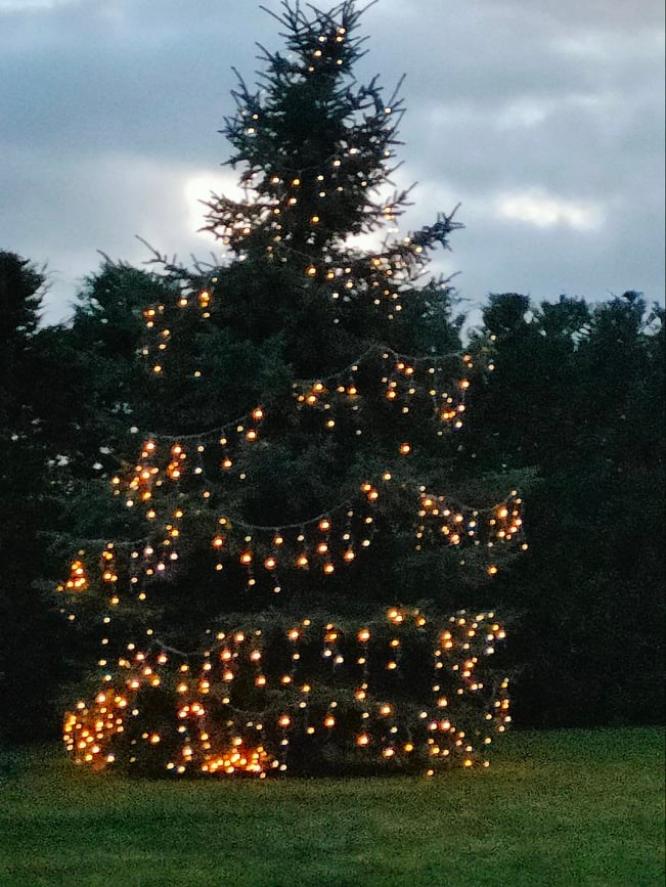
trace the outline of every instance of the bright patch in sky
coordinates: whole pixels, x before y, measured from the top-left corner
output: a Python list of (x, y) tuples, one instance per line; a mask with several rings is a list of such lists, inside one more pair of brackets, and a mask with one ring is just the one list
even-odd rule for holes
[(506, 129), (511, 129), (515, 127), (523, 127), (528, 128), (542, 123), (548, 117), (550, 110), (545, 101), (536, 101), (528, 99), (521, 99), (509, 104), (499, 115), (499, 121), (501, 126)]
[(244, 194), (243, 190), (239, 187), (236, 175), (232, 173), (212, 175), (208, 173), (201, 173), (187, 178), (184, 185), (184, 193), (187, 215), (187, 230), (191, 232), (198, 232), (205, 223), (204, 217), (207, 211), (202, 202), (210, 199), (211, 195), (224, 196), (239, 202), (243, 200)]
[(542, 228), (561, 226), (572, 228), (576, 230), (591, 230), (599, 227), (603, 220), (602, 212), (597, 204), (571, 201), (536, 190), (526, 192), (503, 195), (497, 199), (496, 212), (499, 217), (527, 223)]

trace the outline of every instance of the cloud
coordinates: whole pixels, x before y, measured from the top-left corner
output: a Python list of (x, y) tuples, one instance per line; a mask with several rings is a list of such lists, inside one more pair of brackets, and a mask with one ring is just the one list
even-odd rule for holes
[(537, 189), (523, 192), (501, 195), (496, 199), (495, 210), (499, 218), (522, 222), (544, 228), (561, 225), (582, 231), (598, 228), (602, 223), (603, 215), (600, 205), (583, 203), (558, 197)]
[[(436, 267), (446, 273), (461, 270), (460, 291), (476, 301), (488, 291), (523, 289), (542, 299), (567, 291), (596, 297), (635, 287), (655, 298), (662, 297), (664, 269), (663, 170), (663, 7), (657, 0), (529, 0), (383, 0), (365, 16), (370, 52), (358, 66), (361, 80), (379, 71), (388, 90), (406, 72), (401, 184), (420, 181), (403, 227), (416, 228), (461, 201), (460, 218), (467, 226), (452, 239), (453, 252), (439, 256)], [(224, 114), (232, 111), (233, 64), (251, 79), (256, 66), (254, 40), (277, 48), (279, 26), (250, 0), (17, 0), (0, 0), (0, 122), (0, 189), (6, 211), (0, 215), (0, 248), (16, 249), (58, 271), (50, 298), (53, 317), (62, 317), (81, 276), (95, 267), (98, 248), (128, 260), (142, 261), (146, 252), (132, 237), (137, 232), (165, 252), (206, 254), (215, 244), (197, 232), (204, 211), (197, 201), (211, 190), (232, 191), (236, 174), (218, 165), (229, 153), (218, 132)], [(280, 0), (265, 0), (276, 11)]]
[(0, 0), (0, 14), (5, 13), (26, 13), (38, 11), (49, 11), (68, 4), (83, 2), (80, 0)]

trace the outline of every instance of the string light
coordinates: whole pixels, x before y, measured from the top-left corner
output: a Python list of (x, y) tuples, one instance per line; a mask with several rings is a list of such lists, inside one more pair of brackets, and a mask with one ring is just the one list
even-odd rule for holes
[[(145, 652), (134, 649), (118, 659), (123, 679), (103, 685), (90, 704), (82, 701), (65, 717), (63, 739), (68, 752), (76, 762), (94, 768), (148, 766), (177, 776), (195, 772), (215, 776), (280, 774), (289, 769), (291, 750), (317, 736), (317, 722), (330, 741), (334, 738), (346, 755), (373, 753), (379, 760), (405, 766), (447, 767), (457, 763), (464, 767), (487, 764), (483, 751), (492, 743), (492, 732), (502, 733), (510, 721), (507, 678), (497, 682), (483, 668), (489, 638), (496, 645), (506, 636), (494, 613), (469, 614), (462, 610), (443, 626), (417, 609), (393, 607), (382, 618), (361, 626), (331, 624), (313, 616), (283, 631), (292, 648), (288, 673), (281, 672), (279, 635), (265, 636), (262, 628), (248, 626), (217, 631), (217, 644), (201, 652), (185, 653), (155, 640)], [(309, 654), (304, 665), (300, 649), (317, 647), (317, 625), (321, 625), (321, 660), (336, 670), (336, 681), (352, 681), (357, 657), (342, 655), (351, 643), (366, 661), (373, 658), (369, 640), (387, 636), (392, 650), (404, 647), (400, 632), (411, 639), (405, 656), (420, 658), (425, 649), (433, 650), (443, 670), (437, 671), (437, 694), (432, 707), (417, 711), (401, 699), (377, 698), (367, 680), (355, 691), (339, 689), (332, 699), (325, 673), (315, 667)], [(233, 702), (232, 684), (243, 681), (246, 673), (259, 693), (280, 688), (273, 717), (264, 712), (260, 721), (251, 718)], [(180, 701), (174, 707), (170, 702), (138, 733), (135, 726), (148, 690), (159, 685), (172, 685)], [(457, 705), (464, 707), (466, 697), (476, 697), (482, 739), (478, 748), (455, 724)], [(211, 720), (210, 711), (222, 703), (227, 713), (224, 720)], [(223, 664), (219, 683), (214, 680), (213, 659)], [(262, 665), (265, 655), (273, 664), (269, 674)], [(441, 693), (446, 681), (450, 701)], [(445, 706), (447, 718), (436, 715)], [(260, 639), (268, 650), (256, 646)], [(181, 680), (167, 680), (168, 673)]]
[[(70, 574), (65, 583), (58, 586), (58, 591), (63, 591), (79, 593), (89, 590), (89, 580), (84, 562), (77, 558), (70, 564)], [(82, 558), (85, 552), (80, 551), (78, 556)]]

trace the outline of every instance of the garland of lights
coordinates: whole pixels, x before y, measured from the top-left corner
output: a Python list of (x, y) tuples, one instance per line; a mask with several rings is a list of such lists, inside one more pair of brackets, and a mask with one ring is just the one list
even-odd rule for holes
[[(504, 732), (509, 722), (508, 678), (494, 681), (483, 666), (506, 634), (492, 612), (470, 616), (464, 611), (439, 624), (417, 610), (390, 608), (382, 618), (365, 623), (334, 623), (323, 617), (306, 618), (287, 628), (237, 624), (216, 632), (214, 643), (202, 651), (187, 654), (155, 639), (144, 652), (131, 643), (119, 660), (120, 677), (106, 672), (91, 704), (81, 700), (65, 720), (64, 743), (75, 762), (98, 769), (109, 765), (179, 776), (194, 774), (252, 775), (261, 778), (302, 766), (317, 751), (333, 749), (342, 760), (391, 769), (419, 769), (430, 775), (451, 764), (489, 766), (484, 754), (495, 734)], [(404, 698), (404, 683), (415, 663), (422, 661), (427, 650), (432, 664), (419, 678), (421, 706)], [(480, 717), (485, 729), (473, 727)]]
[[(474, 357), (463, 351), (441, 355), (407, 356), (381, 345), (373, 345), (347, 367), (325, 378), (303, 380), (293, 383), (292, 394), (297, 411), (301, 413), (322, 413), (324, 430), (331, 432), (340, 426), (340, 419), (348, 412), (354, 417), (368, 398), (366, 389), (382, 387), (385, 402), (398, 409), (401, 416), (407, 416), (424, 403), (437, 423), (437, 436), (443, 436), (446, 429), (458, 430), (462, 427), (467, 392), (471, 384), (468, 375), (474, 368)], [(241, 467), (243, 447), (257, 443), (269, 412), (265, 406), (258, 406), (239, 418), (205, 431), (179, 435), (155, 432), (148, 436), (132, 475), (126, 483), (128, 507), (151, 500), (155, 489), (170, 481), (178, 484), (187, 472), (191, 478), (206, 479), (206, 463), (211, 461), (211, 446), (219, 448), (215, 461), (222, 475), (236, 474), (242, 482), (248, 475)], [(365, 379), (364, 370), (373, 361), (379, 364), (379, 381)], [(409, 456), (413, 450), (411, 442), (401, 440), (397, 449), (401, 456)], [(116, 476), (112, 480), (117, 495), (124, 491), (122, 477)], [(454, 362), (462, 364), (462, 372), (445, 371), (444, 366)], [(157, 463), (160, 443), (172, 444), (162, 455), (162, 464)], [(351, 424), (355, 436), (362, 435), (362, 429)], [(441, 375), (446, 372), (450, 382), (441, 383)], [(490, 372), (495, 368), (491, 359), (486, 366)], [(204, 489), (203, 498), (210, 498), (210, 489)], [(162, 371), (162, 365), (158, 364), (152, 369)], [(282, 417), (285, 413), (284, 408), (278, 410)]]
[[(276, 594), (283, 590), (279, 575), (286, 570), (318, 570), (325, 576), (332, 576), (339, 566), (351, 566), (362, 552), (371, 546), (376, 527), (374, 511), (380, 498), (380, 488), (365, 481), (359, 488), (360, 507), (356, 499), (349, 499), (313, 517), (293, 523), (267, 526), (254, 524), (229, 515), (218, 517), (209, 536), (215, 571), (222, 572), (226, 563), (235, 562), (245, 570), (247, 590), (257, 586), (257, 574), (271, 578)], [(461, 549), (466, 546), (483, 547), (489, 554), (499, 546), (520, 546), (522, 550), (528, 549), (523, 537), (523, 501), (515, 490), (502, 502), (484, 509), (459, 504), (449, 497), (434, 495), (419, 487), (418, 500), (418, 523), (415, 531), (417, 552), (423, 550), (424, 545)], [(157, 534), (130, 544), (104, 543), (100, 573), (101, 583), (118, 582), (118, 549), (128, 551), (127, 561), (132, 565), (130, 585), (134, 586), (157, 577), (164, 578), (179, 560), (178, 546), (182, 539), (183, 508), (177, 508), (164, 528), (164, 535)], [(82, 548), (70, 566), (70, 576), (57, 589), (72, 593), (89, 591), (90, 579)], [(485, 566), (489, 576), (497, 575), (499, 568), (494, 559)], [(381, 483), (389, 483), (392, 477), (386, 472)]]
[[(354, 258), (344, 257), (344, 261), (336, 262), (333, 256), (322, 258), (298, 250), (286, 243), (278, 235), (266, 249), (269, 259), (281, 258), (282, 263), (287, 262), (287, 254), (296, 255), (305, 262), (304, 277), (308, 282), (324, 288), (328, 293), (332, 303), (348, 303), (363, 292), (367, 293), (373, 306), (387, 305), (389, 321), (404, 308), (399, 298), (404, 294), (401, 288), (420, 275), (420, 269), (428, 262), (427, 253), (438, 243), (446, 243), (446, 237), (456, 226), (452, 216), (441, 216), (433, 226), (427, 226), (395, 243), (381, 253)], [(186, 271), (168, 263), (156, 253), (158, 262), (165, 265), (173, 276), (180, 281), (181, 290), (175, 301), (176, 314), (174, 318), (172, 307), (161, 301), (144, 309), (143, 314), (146, 329), (157, 343), (152, 350), (161, 353), (167, 351), (172, 335), (169, 323), (176, 321), (179, 311), (197, 307), (203, 320), (210, 320), (216, 302), (220, 297), (215, 294), (221, 279), (212, 275), (205, 286), (194, 291)], [(151, 348), (149, 343), (142, 348), (143, 357), (151, 355)], [(153, 365), (153, 372), (160, 374), (163, 369), (162, 363)], [(294, 187), (300, 187), (301, 180), (296, 177)], [(340, 317), (335, 317), (333, 323), (339, 323)], [(249, 234), (251, 229), (245, 228), (244, 233)]]

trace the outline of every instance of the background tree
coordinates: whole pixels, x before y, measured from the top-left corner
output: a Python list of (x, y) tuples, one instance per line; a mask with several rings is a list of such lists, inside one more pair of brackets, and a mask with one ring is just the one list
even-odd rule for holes
[(519, 683), (517, 717), (521, 723), (542, 726), (648, 723), (663, 720), (663, 699), (659, 691), (662, 650), (663, 598), (658, 590), (663, 582), (663, 556), (658, 542), (665, 528), (661, 493), (664, 481), (664, 387), (663, 310), (649, 309), (640, 294), (630, 292), (599, 305), (564, 297), (554, 304), (533, 305), (527, 297), (513, 294), (492, 296), (483, 316), (487, 333), (497, 335), (497, 370), (484, 389), (473, 392), (467, 434), (485, 466), (535, 466), (540, 480), (530, 496), (528, 519), (531, 549), (495, 590), (504, 607), (517, 606), (524, 615), (512, 641), (512, 653), (520, 663), (529, 663)]
[(13, 252), (0, 251), (0, 498), (3, 504), (4, 517), (0, 524), (0, 561), (2, 565), (0, 591), (0, 690), (4, 701), (0, 735), (10, 739), (43, 734), (51, 712), (50, 704), (56, 677), (62, 673), (58, 644), (52, 640), (62, 636), (62, 624), (50, 614), (42, 598), (32, 587), (32, 582), (47, 571), (39, 533), (48, 526), (53, 517), (47, 496), (51, 466), (45, 428), (35, 384), (43, 364), (37, 329), (45, 281), (44, 272)]
[(118, 454), (130, 438), (128, 423), (136, 398), (143, 307), (153, 301), (162, 282), (146, 272), (105, 261), (97, 274), (90, 277), (82, 291), (70, 325), (41, 326), (40, 310), (45, 288), (45, 273), (13, 252), (0, 253), (0, 401), (1, 493), (7, 516), (0, 530), (2, 561), (0, 593), (0, 674), (4, 699), (2, 734), (14, 740), (31, 740), (53, 735), (58, 728), (66, 682), (78, 679), (90, 648), (66, 631), (51, 598), (52, 579), (79, 539), (103, 532), (125, 532), (128, 516), (120, 509), (109, 508), (108, 480), (118, 465)]

